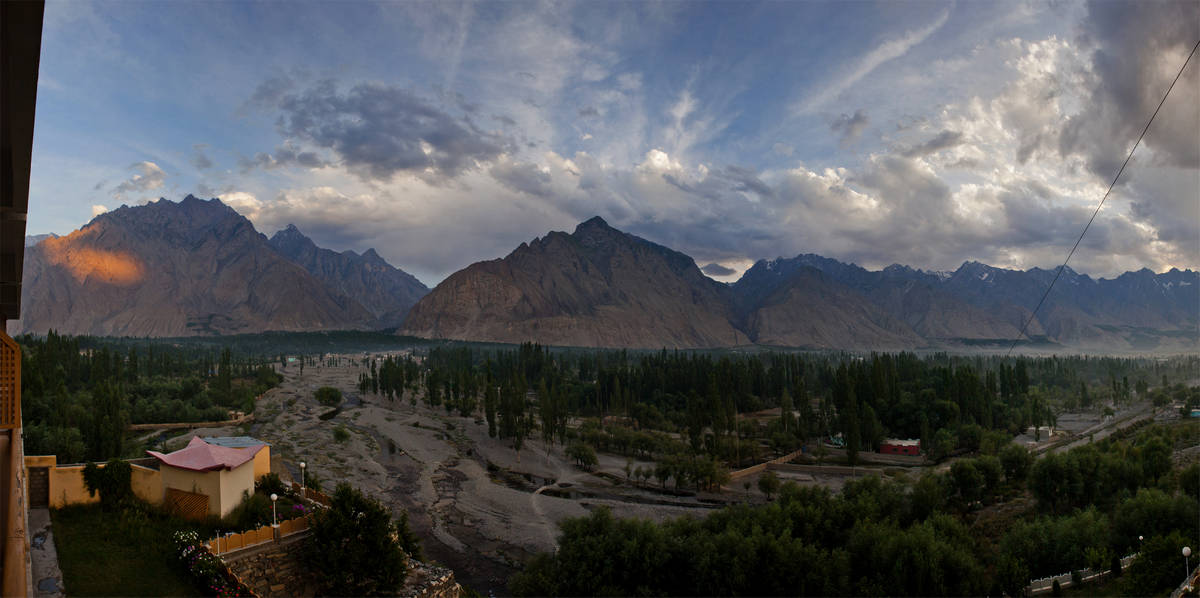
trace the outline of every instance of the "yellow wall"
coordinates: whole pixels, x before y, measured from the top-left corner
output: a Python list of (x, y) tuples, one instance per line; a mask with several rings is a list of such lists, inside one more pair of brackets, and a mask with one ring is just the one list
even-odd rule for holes
[(222, 470), (199, 472), (177, 468), (165, 464), (161, 465), (162, 487), (209, 495), (209, 513), (223, 517), (241, 502), (244, 492), (254, 493), (254, 467), (252, 462), (248, 462), (233, 470)]
[(253, 475), (255, 481), (271, 472), (270, 451), (270, 446), (264, 446), (255, 456), (253, 463)]
[(234, 469), (221, 471), (221, 506), (223, 510), (219, 513), (223, 517), (242, 502), (244, 493), (254, 494), (255, 468), (253, 462), (247, 462)]
[[(82, 504), (98, 502), (100, 497), (90, 495), (83, 480), (83, 465), (57, 466), (55, 456), (33, 456), (25, 458), (26, 476), (30, 467), (48, 467), (49, 491), (50, 507), (57, 508), (72, 504)], [(163, 493), (161, 475), (159, 471), (131, 463), (131, 486), (136, 496), (153, 504), (161, 504)], [(104, 467), (104, 463), (99, 463), (99, 467)]]
[(131, 464), (132, 473), (131, 484), (135, 495), (152, 504), (158, 504), (162, 502), (164, 493), (162, 481), (162, 476), (160, 471), (134, 464)]

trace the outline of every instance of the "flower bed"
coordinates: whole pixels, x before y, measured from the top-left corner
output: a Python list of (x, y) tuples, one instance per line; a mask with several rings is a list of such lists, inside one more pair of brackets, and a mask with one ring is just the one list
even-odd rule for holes
[(199, 539), (198, 533), (192, 531), (173, 533), (176, 550), (175, 554), (182, 566), (192, 577), (198, 588), (206, 595), (242, 597), (256, 597), (257, 595), (238, 579), (220, 559), (209, 551)]

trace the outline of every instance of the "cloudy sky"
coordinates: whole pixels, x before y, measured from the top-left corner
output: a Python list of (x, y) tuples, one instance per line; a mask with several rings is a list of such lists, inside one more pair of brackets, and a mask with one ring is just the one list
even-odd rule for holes
[[(968, 259), (1009, 267), (1052, 267), (1062, 260), (1200, 34), (1200, 2), (836, 2), (322, 3), (110, 2), (96, 5), (74, 0), (46, 4), (28, 231), (67, 233), (107, 209), (163, 197), (220, 196), (268, 235), (292, 222), (326, 248), (363, 250), (369, 247), (431, 285), (471, 262), (503, 256), (520, 243), (598, 215), (621, 229), (686, 252), (728, 281), (758, 259), (812, 252), (874, 268), (900, 263), (928, 269), (953, 269)], [(1072, 262), (1076, 270), (1104, 276), (1139, 268), (1200, 267), (1200, 62), (1194, 57)]]

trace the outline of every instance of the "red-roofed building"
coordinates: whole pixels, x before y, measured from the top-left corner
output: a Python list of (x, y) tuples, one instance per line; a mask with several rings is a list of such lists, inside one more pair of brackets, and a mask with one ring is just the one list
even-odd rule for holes
[(253, 493), (255, 478), (255, 456), (267, 446), (263, 444), (241, 448), (212, 445), (199, 437), (194, 437), (184, 449), (167, 454), (151, 451), (146, 452), (159, 460), (165, 500), (169, 505), (187, 506), (184, 510), (194, 515), (199, 514), (196, 505), (207, 497), (206, 514), (225, 516), (242, 501), (244, 492)]
[(889, 454), (918, 456), (920, 453), (920, 441), (916, 439), (887, 439), (880, 444), (879, 452), (883, 454)]

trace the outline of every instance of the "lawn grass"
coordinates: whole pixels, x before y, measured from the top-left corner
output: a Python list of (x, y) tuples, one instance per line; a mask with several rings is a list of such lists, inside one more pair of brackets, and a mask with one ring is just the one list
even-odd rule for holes
[(142, 504), (119, 512), (105, 512), (97, 505), (75, 505), (51, 511), (52, 527), (67, 596), (200, 596), (189, 577), (174, 564), (172, 534), (191, 525), (177, 519), (169, 518)]

